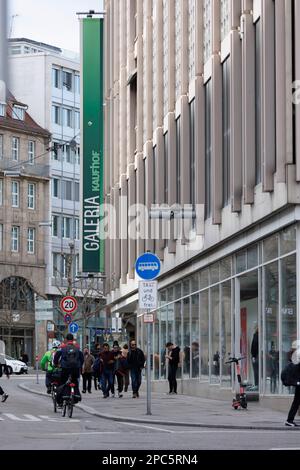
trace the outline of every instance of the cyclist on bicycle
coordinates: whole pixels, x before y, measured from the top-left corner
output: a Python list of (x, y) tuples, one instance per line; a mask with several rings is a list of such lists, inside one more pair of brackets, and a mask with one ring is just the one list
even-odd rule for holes
[(62, 371), (61, 376), (61, 380), (62, 386), (58, 388), (57, 395), (57, 400), (59, 404), (61, 403), (64, 389), (65, 385), (70, 377), (72, 381), (75, 385), (75, 394), (79, 402), (81, 400), (81, 396), (79, 391), (78, 382), (81, 372), (82, 366), (84, 362), (84, 357), (82, 352), (74, 343), (74, 337), (70, 332), (66, 337), (66, 342), (65, 346), (57, 351), (54, 357), (54, 365), (58, 367), (59, 361)]
[(41, 360), (41, 366), (42, 370), (46, 371), (46, 377), (45, 382), (48, 394), (51, 394), (51, 387), (52, 375), (54, 371), (56, 368), (53, 361), (55, 355), (57, 351), (60, 347), (61, 345), (60, 341), (56, 340), (54, 340), (52, 344), (52, 346), (51, 350), (47, 351), (44, 355)]

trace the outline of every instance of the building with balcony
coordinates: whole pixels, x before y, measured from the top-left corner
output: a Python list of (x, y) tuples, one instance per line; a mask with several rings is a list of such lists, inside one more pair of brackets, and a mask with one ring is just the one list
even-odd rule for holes
[[(35, 322), (34, 293), (45, 297), (47, 286), (47, 254), (51, 245), (51, 240), (47, 228), (42, 224), (50, 218), (50, 169), (49, 148), (51, 135), (34, 121), (27, 111), (28, 106), (17, 100), (9, 93), (5, 102), (1, 102), (0, 107), (0, 338), (6, 343), (6, 353), (18, 359), (22, 351), (28, 354), (30, 362), (33, 363)], [(46, 333), (40, 337), (41, 348), (46, 349)]]
[[(166, 389), (165, 342), (172, 341), (181, 348), (180, 390), (185, 393), (228, 398), (234, 386), (234, 370), (226, 364), (228, 357), (243, 355), (242, 376), (249, 383), (248, 390), (265, 403), (279, 407), (290, 391), (281, 385), (280, 372), (287, 362), (291, 345), (299, 336), (300, 321), (299, 272), (300, 236), (300, 109), (294, 84), (300, 77), (300, 6), (298, 1), (283, 2), (276, 0), (173, 0), (112, 1), (106, 0), (105, 90), (106, 102), (105, 198), (114, 208), (116, 236), (109, 236), (106, 245), (106, 265), (108, 306), (113, 312), (134, 323), (138, 344), (145, 349), (146, 338), (143, 314), (138, 308), (138, 281), (134, 268), (136, 257), (148, 250), (156, 252), (163, 264), (158, 280), (159, 304), (152, 329), (152, 375), (154, 389)], [(150, 219), (149, 210), (154, 206), (179, 210), (185, 207), (196, 214), (195, 218), (166, 220)], [(148, 211), (143, 217), (132, 208), (134, 204), (144, 205)], [(130, 238), (130, 232), (140, 234)]]

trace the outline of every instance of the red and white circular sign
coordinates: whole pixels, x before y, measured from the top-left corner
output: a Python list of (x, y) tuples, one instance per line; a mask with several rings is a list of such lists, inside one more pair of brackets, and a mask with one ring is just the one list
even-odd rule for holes
[(64, 296), (60, 302), (60, 307), (63, 312), (68, 313), (72, 313), (77, 309), (78, 305), (76, 298), (72, 296)]

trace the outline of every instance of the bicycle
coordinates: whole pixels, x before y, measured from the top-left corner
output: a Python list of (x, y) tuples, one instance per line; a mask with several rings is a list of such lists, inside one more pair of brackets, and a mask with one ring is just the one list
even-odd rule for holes
[(232, 407), (236, 410), (240, 408), (247, 409), (247, 397), (245, 392), (245, 388), (247, 384), (243, 383), (241, 377), (241, 370), (239, 362), (243, 359), (245, 359), (245, 357), (236, 358), (234, 357), (230, 357), (228, 361), (224, 362), (227, 364), (235, 363), (236, 373), (239, 385), (239, 392), (237, 392), (235, 398), (233, 398)]
[(64, 395), (63, 397), (62, 412), (62, 416), (65, 417), (66, 415), (67, 410), (68, 412), (68, 417), (72, 419), (74, 404), (75, 406), (75, 389), (76, 385), (72, 380), (70, 376), (69, 378), (65, 385), (69, 386), (70, 388), (70, 395)]

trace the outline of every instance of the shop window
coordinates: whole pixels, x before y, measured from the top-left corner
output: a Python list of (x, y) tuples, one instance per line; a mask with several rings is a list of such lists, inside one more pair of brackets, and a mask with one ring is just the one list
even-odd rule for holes
[(175, 285), (175, 299), (178, 299), (182, 297), (181, 284), (182, 283), (179, 283)]
[(231, 280), (221, 285), (221, 326), (221, 336), (220, 334), (221, 342), (220, 357), (221, 373), (221, 383), (222, 387), (226, 387), (230, 388), (232, 384), (232, 379), (231, 375), (232, 369), (230, 364), (225, 363), (232, 354), (232, 346), (231, 323)]
[(174, 289), (175, 288), (171, 287), (167, 289), (167, 299), (168, 303), (173, 301), (175, 300), (174, 297)]
[[(181, 351), (181, 355), (183, 355), (182, 329), (181, 312), (181, 301), (175, 303), (174, 318), (174, 342), (180, 347)], [(179, 373), (181, 372), (180, 370)]]
[(281, 232), (280, 237), (280, 255), (284, 255), (296, 250), (296, 226), (294, 225), (291, 227), (289, 227)]
[(200, 357), (199, 342), (200, 338), (199, 337), (200, 333), (199, 312), (199, 294), (191, 296), (191, 378), (198, 378), (200, 369)]
[(209, 286), (209, 268), (206, 268), (200, 272), (200, 288), (202, 289)]
[(191, 351), (190, 344), (190, 297), (186, 297), (188, 298), (183, 299), (183, 353), (183, 378), (189, 378), (190, 376)]
[(203, 380), (208, 380), (209, 372), (209, 299), (208, 290), (200, 293), (200, 356), (201, 378)]
[(246, 251), (245, 251), (238, 253), (236, 256), (236, 273), (240, 273), (246, 270)]
[[(281, 307), (281, 323), (282, 339), (281, 343), (282, 347), (281, 352), (281, 362), (279, 366), (279, 373), (287, 364), (290, 359), (290, 352), (293, 341), (297, 340), (297, 321), (296, 298), (296, 255), (292, 255), (292, 256), (282, 259), (280, 263), (281, 265), (281, 296), (282, 300)], [(284, 388), (284, 393), (288, 393), (290, 391)]]
[(210, 282), (211, 284), (215, 284), (215, 283), (219, 282), (219, 263), (214, 263), (210, 268)]
[(265, 365), (265, 380), (266, 378), (265, 389), (265, 393), (277, 394), (279, 391), (279, 336), (278, 313), (278, 295), (279, 289), (278, 262), (266, 265), (264, 268), (265, 304), (264, 308), (265, 324), (265, 352), (266, 356)]
[(211, 301), (210, 324), (210, 336), (211, 340), (210, 357), (210, 382), (213, 384), (220, 382), (220, 345), (219, 340), (220, 336), (219, 321), (219, 286), (218, 286), (211, 289)]
[(183, 296), (189, 295), (190, 293), (190, 279), (188, 278), (183, 281)]
[(252, 247), (251, 246), (248, 250), (247, 248), (247, 269), (250, 269), (256, 267), (258, 264), (258, 246), (256, 245)]
[(279, 254), (278, 252), (278, 248), (279, 234), (275, 234), (267, 239), (263, 242), (263, 261), (265, 262), (272, 261), (272, 260), (277, 258)]
[(198, 273), (197, 273), (192, 276), (191, 277), (191, 292), (193, 293), (198, 291), (199, 289), (199, 277)]
[(231, 260), (231, 256), (220, 261), (220, 280), (223, 280), (228, 278), (231, 277), (231, 267), (232, 263)]

